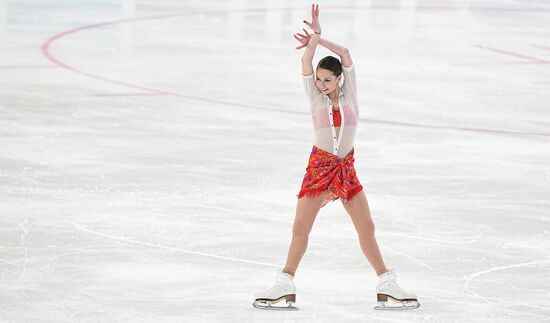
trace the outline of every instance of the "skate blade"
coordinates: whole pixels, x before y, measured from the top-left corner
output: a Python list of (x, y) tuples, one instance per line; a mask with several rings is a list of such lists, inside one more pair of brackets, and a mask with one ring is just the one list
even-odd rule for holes
[(411, 310), (416, 309), (420, 307), (420, 303), (417, 301), (405, 301), (401, 302), (398, 302), (398, 305), (387, 305), (386, 302), (378, 302), (380, 303), (373, 308), (376, 310)]
[(290, 311), (298, 311), (299, 309), (300, 308), (294, 306), (293, 303), (287, 303), (287, 306), (273, 306), (270, 304), (264, 302), (254, 301), (252, 305), (256, 308), (258, 309), (267, 310)]

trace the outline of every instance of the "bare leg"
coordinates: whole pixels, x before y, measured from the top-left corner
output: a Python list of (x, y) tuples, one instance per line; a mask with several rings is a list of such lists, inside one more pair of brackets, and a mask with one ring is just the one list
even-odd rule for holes
[(364, 254), (377, 274), (381, 274), (387, 270), (381, 255), (375, 236), (375, 227), (371, 215), (367, 199), (364, 191), (361, 191), (350, 200), (343, 204), (347, 212), (350, 216), (358, 234), (361, 249)]
[(309, 234), (312, 228), (315, 219), (321, 207), (324, 198), (329, 191), (325, 191), (317, 197), (303, 197), (298, 199), (295, 218), (292, 231), (293, 237), (289, 249), (284, 272), (294, 275), (302, 258), (305, 253), (307, 247)]

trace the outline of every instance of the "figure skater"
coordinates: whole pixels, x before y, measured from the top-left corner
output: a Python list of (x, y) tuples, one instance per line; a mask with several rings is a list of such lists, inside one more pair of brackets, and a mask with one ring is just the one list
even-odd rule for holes
[[(303, 21), (314, 32), (310, 33), (304, 28), (304, 34), (297, 33), (293, 37), (302, 44), (295, 49), (306, 48), (301, 60), (303, 82), (310, 106), (316, 136), (298, 197), (290, 247), (284, 269), (277, 270), (276, 284), (271, 288), (256, 294), (253, 305), (258, 308), (295, 310), (296, 290), (293, 279), (307, 246), (309, 234), (317, 214), (321, 208), (329, 202), (340, 198), (358, 233), (360, 248), (378, 276), (378, 283), (376, 289), (378, 305), (374, 309), (414, 309), (420, 306), (416, 296), (403, 290), (397, 283), (395, 270), (387, 270), (383, 260), (375, 236), (375, 229), (365, 194), (354, 169), (354, 151), (353, 144), (358, 121), (358, 111), (355, 69), (348, 49), (325, 39), (321, 38), (321, 27), (319, 21), (319, 6), (311, 5), (311, 22)], [(329, 55), (320, 60), (314, 76), (312, 61), (317, 45), (321, 45), (338, 55), (340, 60)], [(280, 307), (271, 305), (282, 300), (286, 300), (286, 306)], [(400, 306), (389, 306), (388, 299), (392, 300)], [(345, 78), (341, 86), (342, 73)]]

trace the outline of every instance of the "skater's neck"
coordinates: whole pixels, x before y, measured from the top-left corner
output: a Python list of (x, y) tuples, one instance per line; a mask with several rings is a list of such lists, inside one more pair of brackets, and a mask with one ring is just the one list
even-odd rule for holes
[(329, 99), (333, 102), (337, 102), (339, 94), (339, 87), (335, 87), (337, 88), (332, 92), (328, 94)]

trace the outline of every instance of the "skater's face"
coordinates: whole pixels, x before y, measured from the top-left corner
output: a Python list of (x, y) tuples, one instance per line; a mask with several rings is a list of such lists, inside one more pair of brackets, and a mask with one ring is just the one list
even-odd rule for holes
[(338, 88), (341, 76), (336, 76), (332, 71), (322, 68), (318, 68), (316, 72), (316, 85), (323, 94), (328, 95)]

